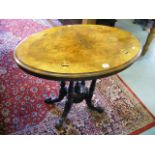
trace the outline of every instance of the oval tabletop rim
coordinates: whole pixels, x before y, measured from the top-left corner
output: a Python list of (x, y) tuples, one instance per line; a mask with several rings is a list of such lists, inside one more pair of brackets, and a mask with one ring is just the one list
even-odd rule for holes
[(50, 29), (58, 29), (62, 27), (66, 27), (83, 26), (87, 26), (104, 27), (109, 27), (109, 26), (98, 25), (86, 24), (81, 24), (83, 25), (75, 24), (77, 25), (73, 25), (59, 26), (43, 30), (39, 32), (34, 33), (29, 36), (25, 38), (21, 41), (19, 43), (16, 47), (14, 53), (14, 58), (17, 64), (23, 69), (31, 74), (35, 75), (36, 76), (43, 77), (49, 79), (49, 78), (55, 80), (86, 80), (98, 78), (103, 77), (105, 77), (109, 75), (112, 75), (121, 71), (125, 69), (134, 63), (138, 58), (141, 54), (141, 45), (139, 39), (132, 34), (132, 33), (120, 28), (115, 27), (111, 27), (113, 29), (117, 29), (128, 33), (135, 37), (135, 38), (139, 43), (140, 47), (136, 54), (133, 58), (128, 61), (127, 61), (119, 66), (118, 65), (115, 69), (114, 67), (106, 70), (96, 71), (92, 72), (74, 73), (64, 73), (47, 71), (29, 66), (20, 60), (21, 59), (17, 56), (16, 51), (19, 46), (20, 45), (30, 37), (32, 37), (39, 33), (44, 31), (44, 32), (49, 30)]

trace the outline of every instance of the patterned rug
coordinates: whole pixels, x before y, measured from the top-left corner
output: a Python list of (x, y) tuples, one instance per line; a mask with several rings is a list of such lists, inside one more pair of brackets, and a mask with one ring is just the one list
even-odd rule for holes
[(65, 99), (61, 102), (54, 106), (47, 114), (44, 120), (37, 125), (32, 127), (28, 126), (23, 130), (12, 134), (40, 134), (47, 135), (51, 134), (74, 135), (103, 135), (103, 134), (107, 135), (138, 134), (151, 127), (155, 125), (155, 121), (154, 117), (146, 108), (138, 98), (129, 90), (118, 76), (112, 76), (98, 81), (96, 91), (93, 97), (93, 101), (95, 105), (98, 105), (104, 108), (104, 113), (102, 114), (89, 110), (84, 102), (78, 104), (74, 104), (62, 129), (58, 131), (55, 127), (55, 124), (59, 119), (62, 113), (64, 106)]
[[(138, 134), (155, 125), (155, 118), (146, 108), (143, 104), (136, 96), (121, 79), (119, 76), (112, 76), (98, 81), (96, 91), (93, 100), (94, 104), (102, 106), (104, 110), (103, 114), (99, 114), (88, 109), (85, 102), (78, 104), (74, 104), (65, 122), (63, 127), (60, 131), (55, 129), (55, 125), (62, 113), (64, 106), (64, 102), (65, 100), (59, 103), (54, 106), (45, 104), (43, 100), (49, 96), (53, 97), (58, 95), (59, 86), (59, 82), (50, 81), (31, 76), (25, 73), (18, 67), (13, 59), (13, 51), (20, 40), (31, 34), (50, 27), (50, 24), (43, 20), (0, 20), (0, 134), (35, 134), (39, 135), (44, 134), (93, 134), (111, 134), (109, 135), (118, 134)], [(58, 26), (61, 23), (56, 22)]]

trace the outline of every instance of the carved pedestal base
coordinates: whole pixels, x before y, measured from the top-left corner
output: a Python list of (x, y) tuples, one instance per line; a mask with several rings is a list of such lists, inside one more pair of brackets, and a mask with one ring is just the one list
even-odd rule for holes
[(65, 105), (65, 107), (62, 115), (59, 121), (56, 125), (56, 128), (59, 129), (61, 128), (65, 119), (71, 108), (73, 103), (79, 103), (85, 100), (87, 105), (89, 108), (98, 112), (101, 113), (103, 112), (103, 109), (100, 107), (95, 107), (92, 103), (92, 98), (94, 90), (95, 90), (96, 80), (92, 80), (90, 87), (91, 88), (86, 87), (85, 85), (85, 81), (78, 81), (76, 82), (70, 81), (69, 87), (67, 88), (64, 81), (61, 82), (61, 87), (59, 92), (59, 96), (57, 98), (53, 99), (50, 98), (45, 100), (45, 103), (49, 104), (53, 104), (60, 101), (66, 96), (67, 98)]

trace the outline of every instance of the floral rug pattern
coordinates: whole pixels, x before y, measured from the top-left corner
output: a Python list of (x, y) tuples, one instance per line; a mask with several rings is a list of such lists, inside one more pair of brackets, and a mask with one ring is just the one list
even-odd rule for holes
[[(52, 27), (53, 26), (43, 20), (0, 20), (0, 134), (130, 134), (135, 131), (139, 130), (155, 122), (154, 117), (150, 113), (127, 87), (120, 79), (118, 76), (112, 76), (98, 81), (95, 94), (93, 98), (94, 104), (102, 106), (104, 110), (103, 114), (99, 114), (88, 109), (85, 103), (83, 102), (79, 104), (74, 104), (65, 122), (63, 127), (60, 131), (55, 129), (55, 124), (61, 116), (64, 106), (64, 101), (59, 103), (54, 106), (45, 104), (43, 100), (49, 96), (53, 97), (58, 95), (59, 88), (59, 84), (58, 82), (41, 79), (24, 73), (16, 64), (13, 58), (13, 53), (16, 46), (21, 40), (33, 33)], [(60, 26), (59, 22), (53, 21)]]
[(56, 104), (47, 114), (44, 120), (37, 125), (32, 127), (28, 126), (23, 130), (13, 134), (43, 134), (43, 135), (47, 134), (78, 135), (116, 135), (129, 134), (136, 130), (137, 130), (155, 121), (153, 116), (145, 109), (140, 102), (125, 86), (117, 76), (112, 76), (98, 81), (98, 82), (95, 94), (93, 97), (93, 101), (95, 105), (99, 105), (105, 109), (102, 115), (96, 112), (89, 110), (86, 105), (84, 101), (79, 104), (74, 104), (61, 130), (56, 130), (55, 125), (58, 121), (62, 113), (64, 106), (64, 101)]

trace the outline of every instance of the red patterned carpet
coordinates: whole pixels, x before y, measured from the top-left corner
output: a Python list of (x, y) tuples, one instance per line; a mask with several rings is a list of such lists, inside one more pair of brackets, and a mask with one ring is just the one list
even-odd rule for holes
[(60, 116), (64, 106), (63, 101), (55, 106), (49, 106), (44, 103), (44, 99), (50, 95), (55, 97), (58, 93), (59, 86), (57, 82), (45, 80), (25, 74), (21, 69), (20, 70), (13, 59), (13, 52), (18, 42), (27, 36), (35, 32), (48, 28), (48, 25), (45, 24), (36, 20), (0, 20), (0, 134), (138, 134), (155, 125), (155, 117), (144, 107), (142, 103), (126, 85), (119, 77), (113, 76), (103, 79), (97, 84), (96, 94), (94, 97), (94, 103), (99, 104), (104, 107), (104, 113), (100, 114), (88, 110), (84, 102), (80, 104), (74, 105), (64, 125), (63, 129), (59, 131), (55, 129), (54, 125)]

